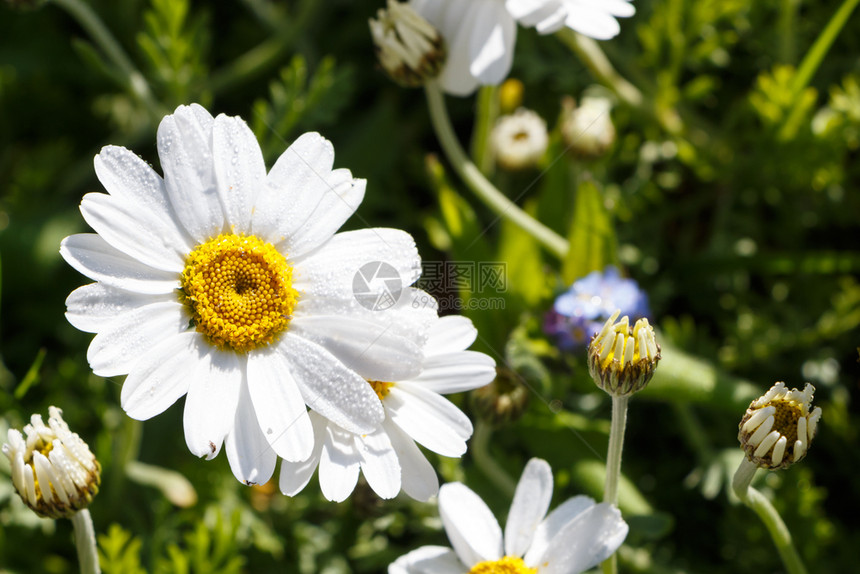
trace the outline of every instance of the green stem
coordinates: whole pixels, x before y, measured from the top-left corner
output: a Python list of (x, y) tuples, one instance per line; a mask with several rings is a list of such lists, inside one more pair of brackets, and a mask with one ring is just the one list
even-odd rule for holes
[(490, 176), (494, 166), (493, 155), (490, 144), (490, 134), (499, 114), (498, 86), (483, 86), (479, 91), (477, 101), (477, 112), (471, 148), (473, 160), (484, 174)]
[[(618, 396), (612, 395), (612, 407), (611, 424), (607, 456), (606, 473), (603, 501), (616, 506), (618, 502), (618, 486), (620, 475), (622, 453), (627, 414), (628, 396)], [(605, 574), (614, 574), (617, 570), (617, 558), (614, 553), (610, 558), (603, 562), (602, 569)]]
[(780, 59), (783, 64), (793, 65), (795, 62), (795, 26), (798, 3), (798, 0), (781, 0), (780, 12), (779, 16), (778, 25), (780, 40)]
[(111, 33), (90, 6), (81, 0), (50, 0), (56, 5), (64, 10), (77, 21), (80, 26), (85, 29), (92, 39), (96, 43), (119, 70), (124, 78), (127, 88), (147, 107), (154, 118), (159, 119), (164, 116), (165, 112), (153, 95), (145, 78), (135, 67), (130, 59)]
[(807, 574), (807, 571), (793, 543), (790, 532), (776, 510), (767, 498), (750, 485), (758, 467), (745, 457), (742, 461), (735, 474), (732, 483), (734, 492), (742, 502), (756, 513), (765, 525), (776, 547), (784, 565), (789, 574)]
[(470, 446), (470, 452), (475, 463), (488, 478), (503, 492), (512, 498), (516, 489), (516, 481), (500, 466), (496, 462), (489, 451), (489, 445), (492, 434), (492, 430), (487, 423), (480, 420), (476, 422), (475, 429)]
[(100, 574), (100, 570), (96, 542), (96, 538), (91, 516), (88, 509), (83, 509), (74, 514), (71, 518), (81, 574)]
[(644, 100), (641, 91), (619, 74), (612, 65), (596, 41), (588, 37), (579, 34), (567, 28), (563, 28), (557, 34), (563, 43), (573, 50), (595, 77), (614, 92), (619, 98), (632, 107), (641, 107)]
[(804, 57), (795, 75), (792, 85), (792, 99), (794, 107), (782, 127), (779, 135), (784, 138), (789, 136), (796, 122), (796, 117), (802, 111), (799, 105), (800, 95), (809, 84), (813, 76), (820, 66), (830, 48), (846, 23), (860, 0), (845, 0), (833, 16), (807, 53)]
[(559, 258), (563, 258), (568, 250), (568, 242), (562, 237), (525, 212), (503, 194), (487, 179), (476, 165), (472, 163), (462, 148), (452, 127), (445, 103), (445, 97), (436, 81), (430, 81), (424, 86), (433, 126), (447, 158), (462, 179), (484, 203), (500, 217), (507, 219), (531, 235)]

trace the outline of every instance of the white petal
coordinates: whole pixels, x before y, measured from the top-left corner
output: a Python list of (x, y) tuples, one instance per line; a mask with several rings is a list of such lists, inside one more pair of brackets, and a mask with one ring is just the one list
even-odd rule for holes
[(268, 175), (267, 184), (259, 195), (252, 225), (255, 232), (292, 257), (298, 257), (320, 246), (331, 237), (355, 211), (363, 199), (366, 186), (365, 180), (353, 178), (351, 172), (345, 168), (332, 171), (334, 152), (331, 143), (317, 133), (306, 133), (297, 139), (279, 158)]
[(78, 288), (69, 295), (66, 300), (67, 311), (66, 318), (73, 326), (82, 331), (96, 333), (106, 328), (122, 314), (152, 303), (171, 302), (177, 300), (176, 294), (172, 293), (153, 295), (136, 293), (115, 288), (99, 283), (92, 283)]
[(232, 428), (238, 403), (245, 358), (230, 351), (223, 352), (213, 349), (207, 355), (195, 360), (196, 365), (194, 374), (186, 396), (183, 419), (186, 443), (190, 451), (198, 457), (204, 457), (209, 460), (215, 457), (220, 450), (224, 439)]
[(420, 375), (412, 378), (410, 382), (419, 384), (424, 388), (442, 394), (446, 394), (470, 390), (484, 386), (494, 380), (496, 376), (495, 361), (486, 354), (473, 351), (462, 351), (452, 353), (432, 356), (424, 359), (423, 369)]
[(473, 429), (471, 422), (454, 404), (437, 394), (410, 383), (402, 382), (392, 387), (385, 401), (391, 420), (416, 441), (430, 450), (445, 456), (458, 457), (465, 453), (466, 449), (465, 441), (471, 436)]
[(389, 567), (388, 574), (463, 574), (469, 567), (461, 563), (452, 549), (438, 546), (423, 546), (400, 557)]
[(551, 469), (548, 463), (541, 459), (533, 458), (528, 462), (518, 483), (506, 524), (504, 537), (505, 543), (505, 553), (509, 556), (523, 556), (528, 549), (538, 526), (546, 514), (552, 497), (553, 489), (553, 478)]
[(175, 335), (166, 339), (142, 356), (127, 377), (121, 389), (121, 403), (123, 408), (130, 417), (139, 420), (146, 420), (164, 411), (180, 397), (187, 392), (199, 360), (211, 350), (200, 334), (192, 331)]
[(238, 117), (229, 117), (222, 114), (215, 119), (212, 131), (213, 158), (216, 184), (228, 225), (234, 233), (251, 232), (251, 219), (258, 192), (265, 185), (266, 177), (266, 170), (263, 156), (256, 138), (244, 120)]
[(409, 496), (417, 500), (425, 502), (438, 493), (439, 483), (435, 470), (412, 439), (407, 435), (396, 425), (386, 418), (382, 425), (389, 438), (392, 446), (396, 453), (401, 469), (401, 488)]
[(89, 193), (84, 196), (80, 208), (82, 215), (89, 225), (108, 243), (122, 252), (152, 268), (180, 274), (184, 266), (185, 256), (192, 250), (183, 233), (179, 231), (173, 221), (165, 221), (144, 210), (138, 204), (121, 200), (102, 193)]
[(299, 291), (322, 297), (338, 296), (343, 299), (355, 298), (357, 288), (376, 292), (384, 287), (393, 293), (414, 283), (420, 275), (421, 263), (413, 238), (402, 230), (383, 228), (370, 228), (337, 234), (321, 248), (306, 257), (294, 261), (294, 287)]
[(466, 350), (476, 340), (478, 332), (469, 318), (457, 315), (452, 315), (441, 317), (432, 324), (428, 340), (425, 349), (425, 354), (429, 356)]
[(359, 456), (352, 441), (352, 434), (329, 424), (326, 429), (325, 437), (319, 467), (319, 480), (322, 493), (327, 500), (338, 502), (345, 500), (354, 489), (357, 482), (360, 466)]
[(76, 234), (65, 238), (61, 243), (60, 254), (70, 265), (85, 276), (113, 287), (146, 294), (160, 294), (172, 292), (180, 286), (178, 273), (154, 269), (129, 256), (113, 247), (97, 234)]
[(369, 380), (392, 381), (409, 378), (418, 374), (421, 370), (422, 350), (418, 345), (396, 334), (389, 328), (365, 320), (342, 316), (307, 316), (295, 318), (291, 324), (292, 332), (318, 344), (330, 352), (349, 368), (355, 371), (362, 377)]
[(620, 31), (620, 26), (618, 22), (615, 18), (600, 7), (578, 5), (571, 8), (565, 21), (566, 26), (577, 32), (595, 39), (602, 40), (610, 39), (617, 35)]
[(302, 462), (296, 462), (282, 461), (279, 487), (282, 493), (289, 496), (294, 496), (302, 490), (307, 485), (318, 466), (320, 459), (326, 432), (327, 420), (315, 413), (310, 411), (309, 416), (312, 424), (313, 440), (314, 445), (310, 457)]
[(500, 559), (503, 555), (501, 528), (490, 510), (480, 497), (462, 483), (446, 483), (439, 490), (439, 513), (449, 539), (460, 560), (465, 564), (474, 566), (477, 562)]
[(226, 230), (224, 213), (217, 191), (212, 149), (212, 128), (214, 121), (205, 109), (195, 104), (191, 106), (179, 106), (172, 115), (166, 116), (160, 123), (157, 133), (158, 153), (164, 173), (166, 188), (177, 217), (195, 242), (200, 243)]
[(516, 36), (516, 23), (500, 2), (495, 1), (481, 3), (471, 35), (469, 50), (471, 60), (470, 73), (477, 78), (483, 84), (495, 85), (501, 83), (507, 76), (511, 67)]
[(277, 460), (277, 456), (262, 433), (249, 393), (246, 375), (242, 373), (241, 389), (232, 431), (226, 436), (225, 449), (232, 472), (237, 479), (247, 485), (266, 484), (273, 474)]
[[(466, 96), (474, 92), (479, 83), (478, 78), (472, 74), (470, 70), (472, 62), (470, 46), (473, 28), (477, 25), (477, 21), (480, 4), (487, 0), (474, 0), (465, 4), (461, 2), (462, 9), (449, 3), (450, 8), (441, 24), (434, 23), (448, 44), (448, 58), (444, 68), (439, 77), (439, 81), (447, 93), (459, 96)], [(498, 18), (510, 17), (508, 15), (499, 13)]]
[(306, 293), (302, 294), (293, 313), (294, 322), (306, 317), (321, 316), (330, 316), (349, 317), (368, 321), (387, 327), (391, 333), (408, 339), (420, 347), (425, 348), (431, 326), (437, 319), (437, 305), (435, 299), (424, 291), (410, 287), (403, 289), (396, 303), (391, 307), (374, 309), (365, 307), (355, 296), (330, 298)]
[(184, 332), (188, 329), (189, 318), (185, 309), (178, 301), (163, 301), (149, 304), (127, 311), (115, 317), (114, 321), (105, 325), (95, 337), (88, 348), (87, 359), (95, 374), (106, 377), (129, 373), (138, 360), (166, 338)]
[(364, 435), (353, 435), (355, 448), (360, 458), (361, 469), (368, 484), (379, 497), (385, 499), (394, 498), (399, 492), (401, 488), (401, 466), (387, 434), (382, 427), (372, 433)]
[(560, 12), (563, 16), (565, 12), (561, 2), (557, 0), (505, 0), (505, 6), (510, 15), (514, 18), (522, 25), (526, 27), (533, 27)]
[(291, 374), (289, 361), (275, 349), (263, 349), (248, 354), (248, 377), (249, 391), (260, 427), (267, 440), (278, 456), (293, 462), (306, 460), (311, 454), (313, 449), (313, 431), (304, 401), (298, 387)]
[(538, 527), (534, 533), (531, 545), (525, 555), (524, 560), (527, 564), (536, 564), (543, 555), (552, 538), (569, 522), (573, 521), (581, 514), (595, 505), (595, 501), (589, 497), (580, 495), (569, 499), (554, 509)]
[(567, 523), (552, 539), (543, 555), (535, 563), (526, 562), (527, 566), (540, 564), (541, 574), (567, 574), (571, 572), (583, 572), (595, 566), (613, 554), (623, 542), (628, 532), (628, 527), (622, 518), (618, 509), (605, 503), (601, 503), (583, 512), (577, 519)]
[(287, 331), (283, 336), (277, 347), (278, 352), (282, 353), (289, 363), (291, 372), (307, 405), (340, 427), (350, 432), (361, 433), (372, 432), (382, 421), (384, 414), (380, 401), (368, 383), (354, 372), (348, 369), (330, 353), (321, 347)]

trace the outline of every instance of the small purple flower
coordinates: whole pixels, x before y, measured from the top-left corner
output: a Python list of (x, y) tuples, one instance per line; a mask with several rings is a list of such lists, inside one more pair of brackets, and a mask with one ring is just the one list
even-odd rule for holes
[(628, 315), (632, 321), (650, 315), (647, 296), (639, 287), (635, 280), (622, 278), (615, 266), (607, 266), (603, 272), (595, 271), (586, 276), (575, 281), (569, 289), (557, 298), (551, 310), (547, 313), (544, 323), (544, 332), (556, 338), (559, 347), (564, 350), (570, 350), (587, 345), (593, 335), (599, 331), (604, 323), (616, 309), (620, 309), (622, 315)]

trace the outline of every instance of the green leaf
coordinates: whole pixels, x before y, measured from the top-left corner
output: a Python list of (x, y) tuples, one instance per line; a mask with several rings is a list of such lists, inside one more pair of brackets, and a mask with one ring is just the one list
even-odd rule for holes
[(601, 270), (608, 264), (617, 262), (617, 240), (607, 211), (604, 205), (602, 194), (592, 181), (584, 181), (579, 186), (576, 193), (573, 218), (568, 236), (570, 248), (562, 266), (562, 276), (565, 283), (569, 284), (593, 271)]
[(140, 561), (141, 540), (133, 536), (117, 524), (111, 524), (106, 534), (98, 535), (99, 557), (100, 566), (104, 574), (146, 574), (146, 570), (142, 568)]

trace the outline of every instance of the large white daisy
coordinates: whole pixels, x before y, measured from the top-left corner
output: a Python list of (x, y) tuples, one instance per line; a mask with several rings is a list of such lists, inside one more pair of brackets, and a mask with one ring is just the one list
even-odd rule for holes
[(439, 80), (446, 92), (457, 95), (468, 95), (480, 85), (495, 85), (504, 80), (510, 71), (516, 37), (516, 23), (535, 28), (542, 34), (554, 33), (565, 26), (577, 32), (596, 39), (610, 39), (621, 31), (616, 18), (632, 16), (635, 12), (630, 0), (410, 0), (411, 5), (440, 31), (448, 46), (448, 60)]
[(439, 513), (453, 549), (437, 546), (421, 547), (397, 559), (389, 568), (389, 574), (451, 574), (503, 572), (509, 574), (576, 574), (591, 568), (612, 555), (625, 539), (629, 528), (616, 508), (605, 503), (597, 504), (589, 497), (579, 496), (569, 499), (547, 515), (552, 496), (553, 480), (550, 465), (541, 459), (531, 459), (527, 465), (517, 486), (504, 533), (490, 510), (477, 494), (461, 483), (450, 483), (442, 486), (439, 493)]
[(415, 499), (426, 501), (439, 491), (436, 473), (415, 443), (444, 456), (459, 457), (466, 452), (466, 442), (473, 432), (471, 421), (453, 404), (440, 395), (469, 390), (483, 386), (492, 381), (496, 374), (494, 360), (486, 354), (466, 350), (475, 340), (477, 332), (469, 319), (457, 315), (437, 319), (433, 324), (425, 347), (421, 373), (414, 377), (385, 383), (360, 370), (367, 380), (367, 386), (374, 390), (387, 416), (382, 424), (374, 433), (359, 434), (351, 432), (319, 414), (311, 412), (315, 438), (315, 448), (309, 460), (299, 463), (284, 461), (281, 468), (280, 487), (284, 494), (295, 495), (306, 486), (317, 466), (321, 489), (326, 499), (341, 502), (354, 490), (360, 470), (371, 488), (382, 498), (393, 498), (401, 489)]
[[(302, 135), (282, 154), (268, 173), (256, 138), (241, 117), (213, 116), (197, 104), (178, 108), (158, 125), (157, 144), (164, 179), (129, 149), (108, 145), (95, 158), (96, 173), (109, 194), (87, 193), (80, 206), (84, 218), (97, 233), (72, 235), (62, 242), (60, 252), (70, 265), (96, 282), (77, 289), (67, 299), (67, 318), (76, 328), (97, 334), (88, 349), (88, 360), (95, 374), (108, 377), (127, 374), (121, 393), (122, 406), (130, 416), (141, 421), (159, 414), (185, 394), (184, 435), (190, 452), (211, 460), (224, 445), (235, 477), (247, 483), (265, 483), (272, 475), (278, 455), (288, 460), (304, 460), (312, 453), (314, 436), (306, 404), (351, 432), (370, 433), (378, 428), (385, 414), (374, 392), (355, 369), (384, 381), (412, 377), (420, 371), (421, 349), (434, 309), (412, 309), (413, 283), (420, 274), (420, 261), (412, 238), (404, 231), (377, 228), (335, 233), (362, 201), (366, 181), (353, 178), (348, 169), (333, 169), (333, 146), (316, 132)], [(366, 308), (352, 293), (357, 270), (372, 262), (383, 262), (400, 283), (383, 311)]]

